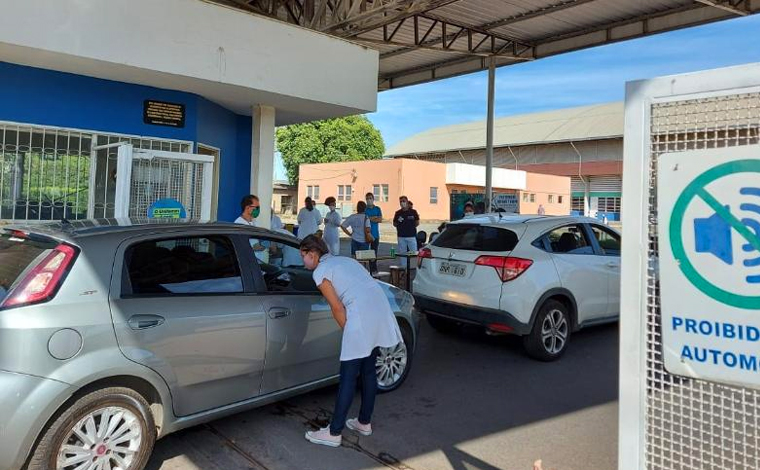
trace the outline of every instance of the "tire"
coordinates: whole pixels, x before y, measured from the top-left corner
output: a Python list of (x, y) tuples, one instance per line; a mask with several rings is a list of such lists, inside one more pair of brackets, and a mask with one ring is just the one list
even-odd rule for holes
[(454, 321), (435, 315), (431, 314), (425, 314), (428, 322), (432, 328), (441, 333), (449, 334), (454, 333), (458, 330), (458, 324)]
[[(26, 470), (74, 470), (85, 461), (109, 460), (114, 468), (118, 464), (130, 470), (143, 470), (151, 455), (156, 439), (156, 427), (147, 401), (139, 394), (127, 388), (114, 387), (95, 391), (78, 399), (60, 414), (44, 432), (29, 460)], [(59, 453), (62, 458), (69, 457), (70, 465), (59, 465)], [(95, 426), (88, 433), (86, 423), (89, 417)], [(104, 417), (109, 424), (104, 430), (100, 427)], [(63, 446), (67, 444), (71, 452), (63, 453)], [(82, 429), (79, 435), (74, 433), (74, 429)], [(109, 431), (104, 437), (98, 434), (105, 431)]]
[[(376, 369), (378, 381), (378, 393), (385, 393), (393, 391), (399, 388), (407, 378), (413, 363), (414, 347), (414, 337), (411, 328), (405, 323), (400, 322), (399, 326), (404, 342), (394, 348), (380, 348), (380, 353), (377, 358)], [(390, 375), (384, 375), (385, 371), (389, 371)], [(399, 371), (398, 367), (403, 367)]]
[(531, 333), (523, 337), (523, 346), (529, 356), (540, 361), (549, 362), (559, 359), (566, 351), (569, 343), (572, 329), (571, 318), (568, 308), (562, 303), (554, 300), (548, 300), (541, 307), (536, 317)]

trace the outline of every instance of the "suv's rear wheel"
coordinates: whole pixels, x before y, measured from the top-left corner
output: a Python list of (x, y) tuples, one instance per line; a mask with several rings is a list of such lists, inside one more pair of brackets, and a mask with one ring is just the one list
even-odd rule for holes
[(390, 392), (400, 387), (407, 377), (412, 365), (414, 346), (414, 341), (411, 329), (407, 324), (402, 322), (399, 325), (404, 342), (392, 348), (378, 348), (380, 349), (376, 362), (376, 370), (378, 386), (378, 391), (381, 393)]
[(133, 470), (142, 470), (148, 462), (156, 439), (156, 428), (147, 402), (141, 395), (129, 389), (113, 387), (96, 391), (82, 397), (65, 410), (45, 432), (29, 461), (27, 470), (77, 470), (81, 468), (105, 469), (118, 468)]
[(548, 300), (541, 306), (534, 323), (531, 333), (523, 337), (523, 346), (530, 357), (543, 361), (552, 361), (560, 358), (566, 350), (571, 334), (571, 318), (567, 307), (562, 303), (555, 300)]

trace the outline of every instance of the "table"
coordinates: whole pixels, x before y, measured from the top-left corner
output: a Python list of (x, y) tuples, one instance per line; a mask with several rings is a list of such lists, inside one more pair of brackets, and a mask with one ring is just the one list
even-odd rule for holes
[(411, 280), (410, 276), (411, 268), (411, 258), (417, 258), (418, 254), (419, 253), (413, 252), (409, 253), (396, 253), (396, 257), (402, 258), (406, 258), (406, 291), (412, 293)]

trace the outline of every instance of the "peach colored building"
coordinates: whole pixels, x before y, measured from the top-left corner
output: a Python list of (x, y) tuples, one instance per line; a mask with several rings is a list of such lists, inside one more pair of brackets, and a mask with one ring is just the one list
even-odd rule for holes
[[(308, 196), (323, 204), (327, 197), (334, 196), (344, 215), (355, 211), (356, 203), (364, 199), (365, 193), (373, 193), (377, 204), (388, 219), (399, 207), (399, 196), (406, 195), (424, 220), (449, 220), (451, 211), (451, 195), (460, 193), (475, 194), (484, 194), (485, 176), (483, 166), (458, 163), (442, 163), (410, 159), (385, 159), (379, 160), (300, 165), (298, 196), (300, 204)], [(550, 175), (540, 175), (517, 170), (495, 169), (493, 176), (494, 194), (516, 194), (519, 213), (537, 213), (539, 204), (543, 205), (547, 215), (564, 215), (570, 213), (570, 178)]]

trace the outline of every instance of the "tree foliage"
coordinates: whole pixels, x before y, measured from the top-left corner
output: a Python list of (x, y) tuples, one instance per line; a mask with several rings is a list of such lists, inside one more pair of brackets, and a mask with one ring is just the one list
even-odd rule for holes
[(385, 150), (383, 139), (378, 129), (364, 116), (350, 116), (346, 117), (293, 125), (280, 128), (276, 130), (277, 148), (281, 153), (290, 184), (297, 184), (298, 178), (299, 164), (370, 160), (382, 158)]

